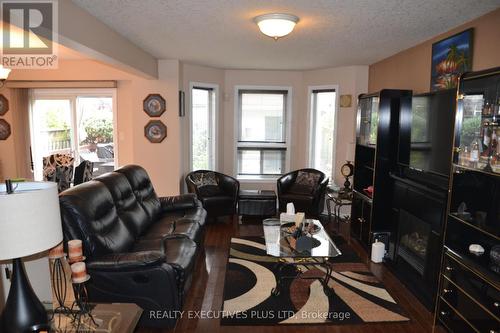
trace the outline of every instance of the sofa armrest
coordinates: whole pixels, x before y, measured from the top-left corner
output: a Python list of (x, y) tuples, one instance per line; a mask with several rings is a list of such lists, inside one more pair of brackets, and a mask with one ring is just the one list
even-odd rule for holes
[(161, 206), (163, 212), (168, 212), (178, 210), (188, 209), (198, 207), (198, 202), (196, 194), (185, 194), (183, 195), (164, 197), (159, 198)]
[(106, 271), (116, 271), (139, 270), (162, 265), (165, 261), (165, 254), (158, 251), (142, 251), (138, 252), (109, 254), (101, 256), (93, 259), (87, 262), (87, 267), (89, 270)]

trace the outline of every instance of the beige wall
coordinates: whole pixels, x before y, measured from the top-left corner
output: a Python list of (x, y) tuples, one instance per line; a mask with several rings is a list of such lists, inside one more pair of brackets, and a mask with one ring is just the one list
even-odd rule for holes
[(417, 93), (430, 91), (431, 53), (432, 44), (435, 42), (469, 28), (474, 28), (473, 41), (473, 59), (472, 70), (476, 71), (493, 67), (500, 66), (500, 8), (472, 21), (406, 50), (371, 65), (369, 69), (369, 91), (374, 92), (385, 88), (410, 89)]
[[(112, 67), (90, 60), (69, 60), (61, 61), (57, 70), (13, 70), (8, 80), (117, 80), (117, 96), (118, 164), (123, 165), (131, 163), (139, 164), (146, 168), (152, 179), (159, 195), (178, 194), (181, 175), (180, 140), (181, 131), (178, 113), (179, 67), (178, 60), (160, 60), (158, 64), (158, 79), (149, 80), (123, 72)], [(167, 110), (160, 118), (167, 127), (167, 137), (162, 143), (156, 144), (149, 143), (144, 136), (144, 127), (150, 118), (144, 112), (142, 106), (143, 99), (150, 93), (160, 93), (167, 101)], [(12, 135), (7, 141), (0, 141), (0, 163), (3, 177), (10, 178), (19, 176), (14, 148), (16, 144)], [(13, 109), (8, 112), (5, 118), (13, 125), (12, 118), (17, 110)], [(4, 88), (2, 92), (9, 100), (11, 94), (10, 89)], [(12, 127), (13, 132), (28, 131), (29, 129)]]

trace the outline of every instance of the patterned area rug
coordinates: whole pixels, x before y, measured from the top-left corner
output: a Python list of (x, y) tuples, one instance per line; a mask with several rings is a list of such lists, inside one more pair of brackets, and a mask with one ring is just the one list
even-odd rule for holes
[[(380, 281), (370, 273), (367, 267), (341, 237), (333, 239), (343, 254), (332, 260), (333, 270), (328, 285), (332, 292), (326, 292), (318, 279), (296, 279), (284, 280), (282, 291), (278, 296), (271, 296), (271, 291), (276, 285), (277, 272), (276, 258), (266, 255), (265, 243), (263, 237), (248, 237), (246, 238), (232, 238), (225, 280), (221, 324), (226, 325), (320, 324), (358, 324), (370, 322), (387, 322), (408, 321), (401, 308), (389, 294)], [(300, 267), (305, 276), (320, 276), (325, 273), (324, 268), (315, 265)], [(286, 274), (293, 274), (292, 267)]]

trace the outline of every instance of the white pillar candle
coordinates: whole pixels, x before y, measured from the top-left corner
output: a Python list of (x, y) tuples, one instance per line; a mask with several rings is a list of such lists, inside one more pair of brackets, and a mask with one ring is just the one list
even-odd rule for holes
[(81, 240), (72, 240), (68, 241), (68, 253), (70, 261), (79, 260), (83, 257), (82, 242)]
[(87, 277), (86, 266), (84, 262), (78, 262), (71, 265), (72, 277), (73, 282), (76, 283), (81, 283), (86, 281)]

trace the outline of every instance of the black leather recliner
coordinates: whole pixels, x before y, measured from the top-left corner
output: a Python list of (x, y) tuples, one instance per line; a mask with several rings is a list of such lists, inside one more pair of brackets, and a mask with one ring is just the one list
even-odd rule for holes
[[(203, 206), (207, 212), (209, 218), (215, 218), (221, 216), (231, 216), (236, 214), (236, 210), (240, 183), (234, 178), (221, 173), (207, 170), (197, 170), (188, 174), (185, 179), (189, 193), (193, 193), (197, 195)], [(211, 185), (199, 186), (195, 180), (201, 175), (211, 174), (210, 173), (214, 174), (216, 179), (217, 185)]]
[[(296, 212), (304, 212), (308, 218), (319, 218), (319, 216), (323, 210), (326, 191), (329, 180), (324, 173), (315, 169), (307, 168), (305, 169), (296, 170), (282, 176), (277, 181), (277, 185), (279, 205), (280, 212), (285, 212), (287, 203), (293, 202)], [(314, 179), (314, 183), (309, 186), (296, 183), (299, 173), (310, 174)]]
[(203, 228), (207, 213), (194, 195), (186, 195), (158, 198), (146, 172), (141, 166), (129, 165), (67, 190), (60, 194), (61, 213), (65, 240), (82, 239), (88, 272), (91, 276), (88, 286), (89, 300), (95, 302), (125, 302), (138, 304), (144, 311), (139, 324), (144, 326), (159, 327), (174, 327), (175, 318), (151, 316), (151, 311), (168, 311), (181, 310), (184, 296), (190, 285), (196, 257), (203, 245)]

